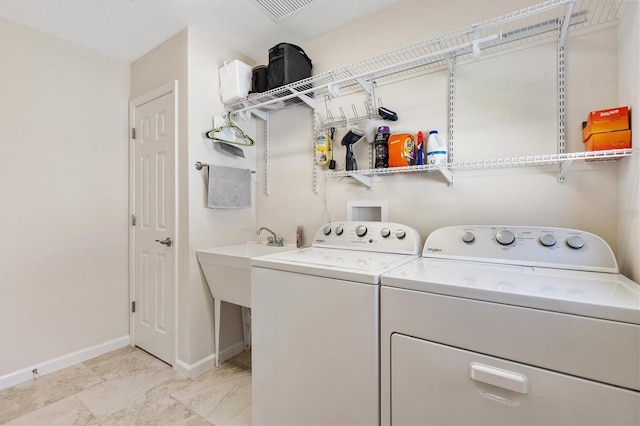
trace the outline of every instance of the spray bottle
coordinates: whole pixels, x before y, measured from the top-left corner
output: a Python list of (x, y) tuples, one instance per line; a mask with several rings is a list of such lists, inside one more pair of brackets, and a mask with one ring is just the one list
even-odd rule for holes
[(432, 165), (445, 166), (448, 160), (447, 155), (447, 146), (445, 142), (439, 134), (437, 130), (433, 130), (429, 133), (426, 149), (426, 156), (427, 164)]
[(415, 165), (423, 165), (424, 163), (424, 139), (423, 132), (419, 131), (417, 134), (416, 151)]

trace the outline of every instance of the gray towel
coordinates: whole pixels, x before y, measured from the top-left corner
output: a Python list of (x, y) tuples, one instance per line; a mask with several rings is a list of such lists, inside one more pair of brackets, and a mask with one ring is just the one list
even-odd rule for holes
[(208, 208), (226, 209), (251, 208), (251, 189), (252, 185), (251, 178), (251, 170), (220, 166), (209, 165), (208, 193)]

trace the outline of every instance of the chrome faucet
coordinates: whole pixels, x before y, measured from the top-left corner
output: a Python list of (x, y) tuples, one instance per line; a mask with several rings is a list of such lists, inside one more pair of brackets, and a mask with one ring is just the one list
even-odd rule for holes
[(266, 231), (272, 234), (272, 236), (268, 236), (267, 241), (267, 245), (272, 246), (284, 246), (283, 242), (284, 240), (283, 238), (279, 238), (273, 231), (266, 227), (261, 227), (257, 230), (256, 235), (260, 235), (261, 231), (265, 230)]

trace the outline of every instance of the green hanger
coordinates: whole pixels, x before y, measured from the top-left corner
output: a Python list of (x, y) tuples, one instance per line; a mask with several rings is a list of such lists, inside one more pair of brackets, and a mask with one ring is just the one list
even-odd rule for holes
[[(226, 123), (221, 126), (208, 131), (204, 134), (207, 138), (212, 140), (226, 143), (231, 144), (246, 146), (254, 146), (256, 142), (231, 120), (231, 112), (227, 112), (225, 116)], [(215, 136), (215, 134), (223, 131), (226, 129), (232, 129), (243, 141), (241, 142), (228, 140)]]

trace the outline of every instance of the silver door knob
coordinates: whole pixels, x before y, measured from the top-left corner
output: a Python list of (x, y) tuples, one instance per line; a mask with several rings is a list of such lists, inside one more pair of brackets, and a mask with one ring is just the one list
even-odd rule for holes
[(167, 245), (169, 248), (172, 244), (172, 241), (170, 237), (168, 237), (163, 240), (154, 240), (157, 242), (161, 244)]

